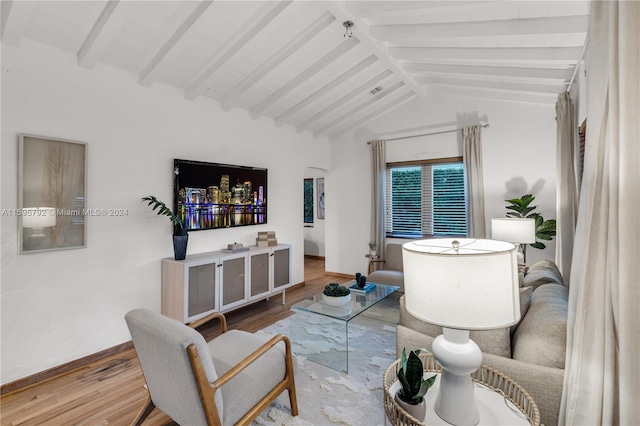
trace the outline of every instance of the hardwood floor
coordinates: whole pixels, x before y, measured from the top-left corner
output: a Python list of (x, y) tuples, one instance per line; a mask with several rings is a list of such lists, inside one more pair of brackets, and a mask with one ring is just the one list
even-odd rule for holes
[[(39, 383), (3, 395), (0, 399), (0, 422), (1, 426), (56, 425), (128, 425), (143, 406), (147, 393), (135, 350), (129, 349), (116, 354), (87, 364), (74, 370)], [(349, 278), (324, 273), (324, 259), (305, 257), (305, 284), (286, 290), (286, 303), (282, 305), (282, 298), (278, 296), (226, 314), (229, 329), (238, 329), (254, 332), (289, 316), (291, 305), (321, 291), (328, 282), (345, 283)], [(176, 425), (168, 416), (156, 409), (145, 422), (145, 426)], [(207, 337), (218, 333), (217, 327), (204, 325), (200, 331)]]

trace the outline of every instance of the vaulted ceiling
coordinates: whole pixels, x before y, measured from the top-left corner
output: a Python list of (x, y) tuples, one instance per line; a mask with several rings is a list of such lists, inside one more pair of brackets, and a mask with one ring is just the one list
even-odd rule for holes
[[(141, 87), (165, 84), (179, 89), (189, 101), (203, 96), (219, 102), (222, 109), (240, 108), (249, 112), (252, 118), (269, 117), (279, 126), (286, 124), (318, 136), (335, 136), (363, 125), (411, 99), (440, 93), (549, 104), (555, 104), (557, 94), (567, 90), (584, 52), (588, 31), (589, 1), (534, 1), (522, 0), (500, 1), (302, 1), (168, 1), (96, 0), (40, 1), (2, 0), (2, 43), (18, 47), (23, 37), (76, 54), (78, 65), (89, 70), (102, 63), (136, 74)], [(345, 21), (352, 21), (353, 27), (345, 27)]]

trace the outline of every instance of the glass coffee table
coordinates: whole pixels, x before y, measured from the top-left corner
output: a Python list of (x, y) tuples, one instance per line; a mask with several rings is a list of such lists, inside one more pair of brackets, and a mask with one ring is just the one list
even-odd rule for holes
[[(398, 290), (399, 287), (380, 284), (376, 284), (374, 289), (367, 293), (351, 292), (351, 299), (349, 303), (343, 306), (329, 306), (323, 303), (321, 293), (291, 306), (293, 313), (290, 317), (290, 336), (294, 353), (305, 356), (309, 360), (313, 361), (339, 371), (348, 372), (349, 336), (349, 325), (350, 321)], [(355, 280), (342, 284), (348, 287), (355, 283)]]

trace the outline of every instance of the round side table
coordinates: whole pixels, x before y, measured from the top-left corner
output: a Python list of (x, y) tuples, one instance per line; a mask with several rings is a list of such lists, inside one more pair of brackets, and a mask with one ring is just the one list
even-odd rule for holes
[[(482, 365), (471, 377), (476, 385), (476, 398), (481, 417), (480, 424), (483, 424), (483, 419), (490, 424), (514, 424), (518, 422), (535, 426), (540, 426), (540, 416), (538, 407), (532, 397), (518, 384), (510, 378), (487, 366)], [(386, 370), (383, 377), (384, 401), (384, 409), (387, 417), (392, 425), (415, 426), (424, 426), (428, 420), (430, 425), (439, 424), (448, 424), (434, 413), (433, 406), (439, 380), (439, 376), (434, 385), (427, 393), (427, 414), (425, 419), (416, 419), (410, 415), (398, 405), (394, 398), (395, 394), (400, 386), (397, 379), (397, 372), (401, 369), (400, 360), (396, 360)], [(423, 364), (425, 375), (429, 377), (434, 374), (438, 374), (441, 370), (432, 354), (421, 352), (419, 356)], [(504, 398), (504, 404), (499, 403)]]

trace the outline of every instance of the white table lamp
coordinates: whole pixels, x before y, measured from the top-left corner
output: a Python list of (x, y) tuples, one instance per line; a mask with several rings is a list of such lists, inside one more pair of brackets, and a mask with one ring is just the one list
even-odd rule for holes
[(522, 260), (517, 263), (526, 264), (526, 245), (536, 243), (536, 231), (535, 220), (530, 218), (492, 218), (491, 223), (492, 239), (514, 243), (522, 247)]
[(479, 330), (509, 327), (517, 322), (520, 317), (517, 260), (517, 248), (509, 242), (467, 238), (454, 239), (444, 238), (410, 242), (403, 245), (404, 284), (406, 308), (408, 312), (420, 319), (443, 327), (443, 335), (438, 336), (432, 343), (432, 353), (443, 369), (434, 409), (444, 421), (454, 425), (475, 425), (480, 421), (475, 399), (471, 373), (478, 369), (482, 362), (482, 354), (476, 343), (469, 339), (469, 330)]

